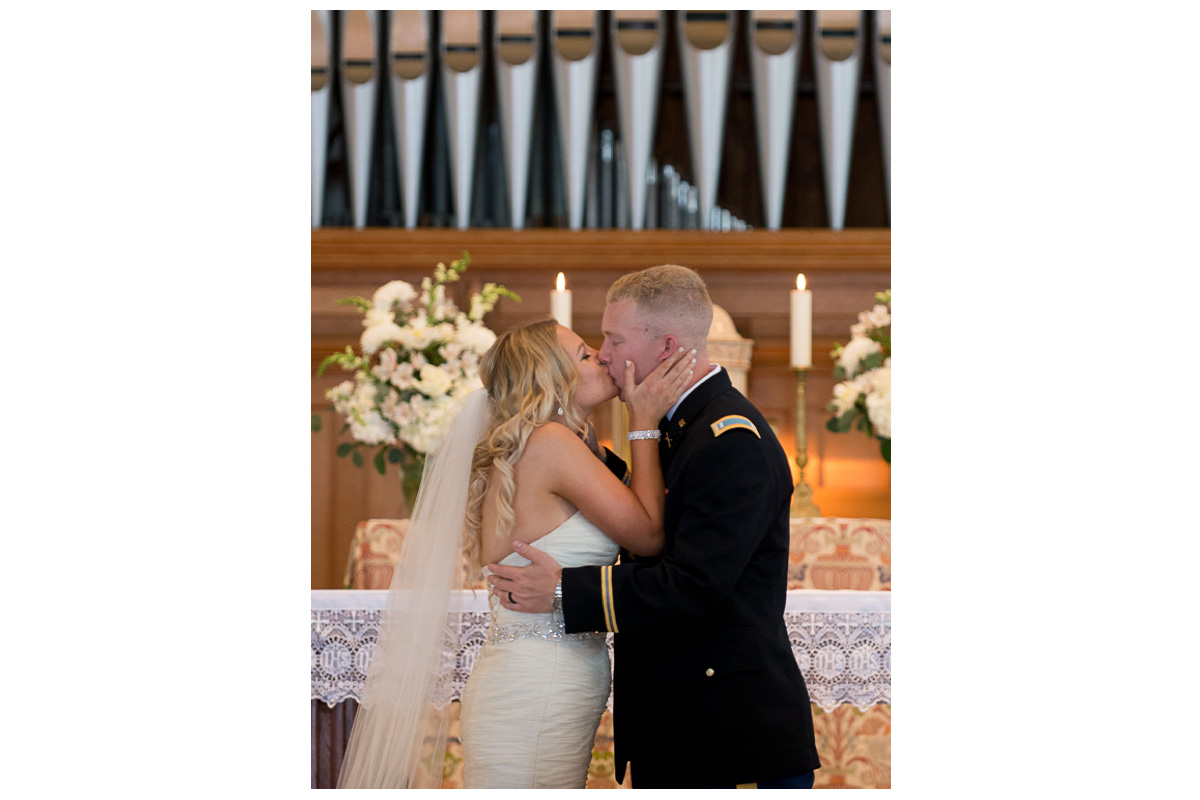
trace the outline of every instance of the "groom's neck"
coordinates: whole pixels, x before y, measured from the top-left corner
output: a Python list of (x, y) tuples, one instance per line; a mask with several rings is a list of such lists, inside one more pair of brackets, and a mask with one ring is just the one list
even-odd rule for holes
[(707, 354), (705, 349), (699, 347), (695, 356), (696, 361), (693, 369), (693, 373), (691, 378), (685, 386), (683, 390), (685, 392), (689, 390), (709, 375), (715, 365), (709, 362)]

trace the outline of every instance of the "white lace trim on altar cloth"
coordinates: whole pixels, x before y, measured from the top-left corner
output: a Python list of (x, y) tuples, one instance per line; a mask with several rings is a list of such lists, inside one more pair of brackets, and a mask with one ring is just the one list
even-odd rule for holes
[[(891, 703), (890, 610), (867, 610), (872, 608), (891, 609), (889, 592), (817, 592), (808, 590), (789, 592), (788, 610), (784, 614), (788, 635), (812, 702), (828, 712), (845, 703), (864, 711), (876, 703)], [(312, 652), (311, 697), (332, 706), (346, 699), (361, 699), (367, 669), (379, 630), (382, 608), (362, 608), (374, 604), (375, 597), (364, 603), (359, 596), (356, 609), (344, 596), (376, 594), (372, 592), (314, 592), (314, 602), (318, 594), (328, 595), (313, 605), (311, 630)], [(462, 613), (460, 620), (460, 643), (449, 690), (452, 698), (458, 700), (488, 634), (491, 612), (481, 610)], [(829, 595), (842, 595), (842, 608), (856, 607), (864, 610), (792, 610), (799, 607), (831, 609), (839, 599)]]

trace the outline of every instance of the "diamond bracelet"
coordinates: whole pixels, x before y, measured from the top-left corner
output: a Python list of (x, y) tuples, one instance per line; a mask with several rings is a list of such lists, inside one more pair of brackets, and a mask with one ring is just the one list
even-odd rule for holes
[(654, 439), (661, 439), (661, 431), (657, 430), (649, 430), (631, 431), (627, 433), (627, 440), (631, 441), (635, 440)]

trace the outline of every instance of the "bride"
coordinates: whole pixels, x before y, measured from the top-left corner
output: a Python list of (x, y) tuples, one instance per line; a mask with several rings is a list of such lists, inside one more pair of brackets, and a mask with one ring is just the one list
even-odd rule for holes
[[(655, 438), (631, 440), (632, 476), (628, 489), (607, 467), (586, 417), (618, 393), (597, 353), (570, 330), (544, 319), (503, 332), (481, 360), (480, 375), (485, 388), (469, 397), (438, 452), (430, 459), (394, 577), (362, 699), (339, 778), (339, 788), (433, 788), (440, 787), (459, 629), (453, 600), (460, 599), (462, 557), (475, 575), (484, 563), (527, 564), (511, 547), (512, 540), (534, 543), (564, 566), (614, 563), (620, 547), (639, 555), (657, 555), (661, 549), (664, 491)], [(564, 635), (561, 617), (504, 610), (492, 596), (492, 626), (462, 696), (461, 730), (465, 788), (584, 788), (596, 729), (611, 687), (605, 634)], [(663, 362), (641, 385), (634, 385), (632, 365), (624, 372), (631, 431), (652, 431), (678, 398), (692, 371), (688, 353)]]

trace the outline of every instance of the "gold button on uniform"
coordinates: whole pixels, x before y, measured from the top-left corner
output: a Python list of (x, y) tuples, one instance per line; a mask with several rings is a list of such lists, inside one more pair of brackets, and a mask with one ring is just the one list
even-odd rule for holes
[(706, 676), (711, 677), (714, 675), (714, 671), (711, 667), (706, 670)]

